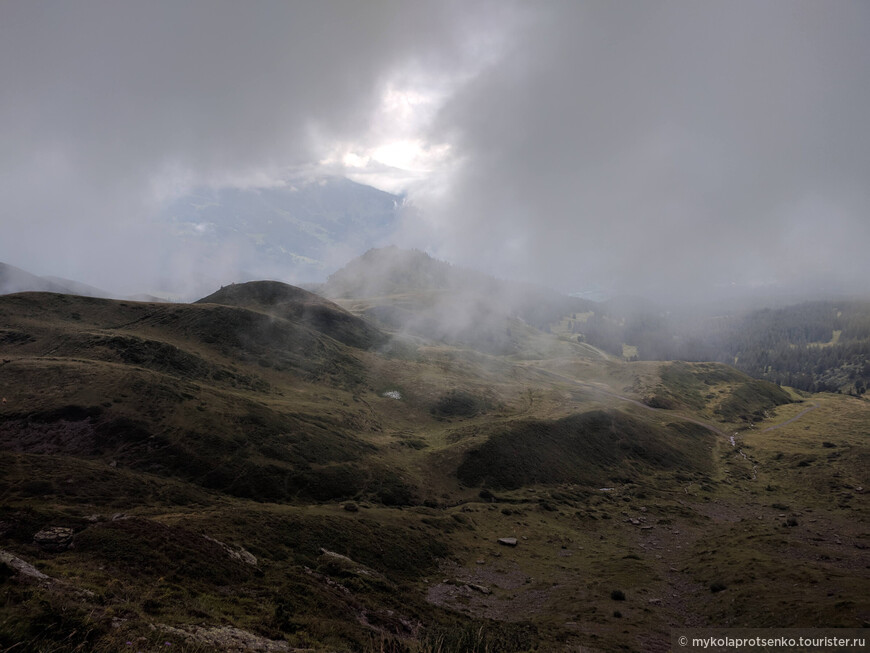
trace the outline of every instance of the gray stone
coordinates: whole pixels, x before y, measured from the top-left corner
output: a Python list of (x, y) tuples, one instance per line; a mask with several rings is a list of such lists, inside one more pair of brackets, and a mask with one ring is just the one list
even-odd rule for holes
[(504, 537), (498, 539), (498, 543), (502, 545), (513, 547), (517, 546), (517, 538), (513, 537)]
[(240, 546), (235, 548), (232, 547), (216, 539), (204, 534), (204, 538), (220, 546), (230, 558), (242, 563), (256, 568), (259, 562), (255, 556)]
[(64, 527), (48, 527), (36, 533), (33, 538), (35, 544), (45, 551), (60, 552), (68, 549), (72, 544), (74, 533), (73, 529)]
[(4, 563), (16, 571), (24, 575), (40, 580), (49, 580), (48, 576), (44, 574), (28, 563), (6, 551), (0, 550), (0, 562)]

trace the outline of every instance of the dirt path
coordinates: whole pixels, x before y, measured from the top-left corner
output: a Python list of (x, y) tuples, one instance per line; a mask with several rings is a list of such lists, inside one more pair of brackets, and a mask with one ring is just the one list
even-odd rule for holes
[(807, 413), (818, 408), (818, 404), (813, 401), (811, 406), (803, 410), (799, 413), (793, 417), (782, 423), (777, 425), (771, 426), (761, 430), (761, 432), (765, 432), (781, 428), (790, 424), (794, 422), (800, 418)]

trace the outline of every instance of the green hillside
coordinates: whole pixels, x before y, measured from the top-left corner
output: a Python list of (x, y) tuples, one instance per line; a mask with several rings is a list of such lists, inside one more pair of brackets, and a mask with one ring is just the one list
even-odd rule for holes
[[(431, 289), (340, 300), (344, 307), (277, 281), (230, 285), (194, 304), (137, 303), (42, 293), (0, 296), (0, 587), (0, 646), (4, 650), (57, 651), (176, 650), (438, 651), (666, 650), (673, 624), (765, 626), (862, 626), (868, 622), (866, 487), (868, 403), (861, 398), (828, 394), (798, 396), (718, 363), (627, 362), (503, 311), (437, 338), (409, 322), (379, 327), (370, 318), (378, 305), (427, 320)], [(790, 594), (772, 599), (768, 587), (786, 582)], [(506, 338), (504, 346), (488, 341), (497, 322)]]

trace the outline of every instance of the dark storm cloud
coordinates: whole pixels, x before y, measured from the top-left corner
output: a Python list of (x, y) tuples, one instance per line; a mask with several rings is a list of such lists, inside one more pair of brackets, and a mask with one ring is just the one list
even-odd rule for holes
[(323, 142), (349, 137), (365, 129), (386, 77), (406, 65), (452, 67), (461, 56), (453, 4), (386, 2), (255, 2), (176, 1), (112, 2), (4, 2), (0, 11), (0, 215), (4, 229), (0, 258), (40, 272), (85, 276), (91, 282), (141, 279), (141, 270), (160, 268), (172, 246), (159, 225), (149, 224), (154, 193), (175, 180), (219, 183), (277, 167), (310, 163), (322, 155)]
[(870, 133), (866, 118), (870, 113), (870, 6), (860, 2), (658, 2), (652, 3), (550, 2), (519, 32), (509, 55), (461, 89), (443, 109), (435, 137), (452, 142), (461, 159), (446, 196), (419, 203), (443, 236), (438, 251), (462, 262), (480, 260), (506, 276), (532, 277), (570, 290), (599, 284), (621, 292), (704, 294), (721, 285), (862, 280), (865, 288), (870, 262)]

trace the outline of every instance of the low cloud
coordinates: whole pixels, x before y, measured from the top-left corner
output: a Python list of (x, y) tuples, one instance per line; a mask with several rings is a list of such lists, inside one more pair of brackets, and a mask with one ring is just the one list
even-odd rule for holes
[(501, 275), (539, 280), (571, 291), (599, 285), (621, 293), (702, 296), (723, 285), (800, 284), (823, 278), (832, 285), (856, 288), (870, 276), (870, 200), (865, 179), (870, 178), (870, 135), (862, 117), (870, 113), (870, 87), (865, 83), (870, 54), (865, 27), (870, 19), (866, 4), (770, 3), (656, 3), (629, 7), (612, 3), (552, 2), (525, 25), (508, 56), (457, 91), (444, 108), (430, 138), (449, 141), (462, 158), (438, 197), (420, 197), (418, 209), (428, 218), (411, 224), (409, 241), (463, 264), (477, 261)]
[(289, 169), (331, 170), (408, 195), (407, 212), (396, 242), (504, 277), (532, 280), (572, 292), (597, 287), (611, 292), (699, 297), (721, 287), (818, 283), (827, 288), (859, 288), (870, 274), (870, 190), (870, 133), (864, 124), (870, 111), (868, 8), (865, 2), (699, 3), (670, 1), (637, 5), (553, 0), (540, 5), (506, 2), (260, 2), (53, 2), (34, 0), (0, 7), (0, 224), (0, 259), (38, 273), (71, 277), (116, 291), (151, 290), (173, 277), (231, 278), (245, 259), (244, 243), (227, 242), (219, 251), (196, 251), (157, 218), (162, 200), (196, 186), (254, 186), (281, 183)]

